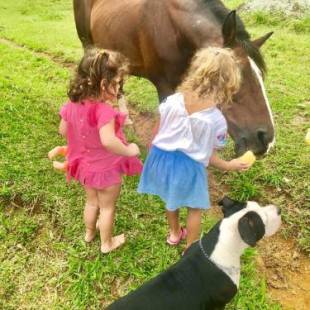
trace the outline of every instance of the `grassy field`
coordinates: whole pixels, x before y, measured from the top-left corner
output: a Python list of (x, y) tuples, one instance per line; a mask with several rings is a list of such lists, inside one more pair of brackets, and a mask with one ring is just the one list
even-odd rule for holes
[[(80, 44), (75, 33), (70, 0), (32, 0), (14, 0), (0, 3), (0, 39), (6, 39), (13, 43), (0, 41), (0, 266), (0, 309), (99, 309), (157, 274), (179, 258), (180, 250), (165, 246), (166, 227), (162, 204), (157, 198), (136, 195), (137, 178), (127, 178), (123, 186), (116, 223), (116, 232), (126, 232), (128, 241), (121, 251), (104, 256), (99, 254), (99, 239), (88, 247), (83, 241), (84, 230), (82, 221), (83, 197), (81, 190), (76, 184), (66, 185), (63, 176), (55, 173), (46, 157), (48, 150), (63, 142), (57, 134), (58, 108), (66, 99), (65, 95), (70, 73), (64, 66), (52, 60), (70, 61), (77, 60), (81, 53)], [(219, 184), (230, 184), (230, 194), (241, 199), (254, 198), (262, 202), (272, 201), (282, 207), (285, 221), (284, 237), (296, 239), (302, 249), (310, 251), (309, 218), (309, 150), (303, 141), (306, 128), (309, 127), (310, 108), (308, 87), (310, 75), (309, 66), (310, 43), (309, 36), (309, 18), (284, 20), (278, 16), (257, 13), (243, 16), (250, 32), (255, 37), (274, 29), (275, 35), (266, 44), (264, 51), (269, 69), (266, 85), (275, 115), (277, 130), (277, 145), (269, 155), (244, 174), (217, 175)], [(244, 255), (240, 291), (230, 306), (231, 309), (281, 309), (269, 299), (263, 275), (257, 275), (255, 264), (256, 250), (250, 250)], [(141, 79), (131, 79), (126, 86), (127, 94), (139, 110), (151, 110), (155, 108), (156, 98), (153, 87)], [(207, 230), (218, 220), (208, 213), (204, 218), (203, 229)], [(244, 1), (225, 1), (230, 7), (235, 7)], [(45, 52), (49, 57), (36, 54), (36, 52)], [(227, 149), (225, 156), (231, 156), (231, 149)]]

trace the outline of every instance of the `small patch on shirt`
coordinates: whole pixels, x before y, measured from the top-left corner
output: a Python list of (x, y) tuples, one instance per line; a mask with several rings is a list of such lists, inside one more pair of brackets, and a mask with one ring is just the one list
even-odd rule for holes
[(227, 142), (227, 132), (217, 135), (217, 143), (219, 147), (221, 146), (225, 146)]

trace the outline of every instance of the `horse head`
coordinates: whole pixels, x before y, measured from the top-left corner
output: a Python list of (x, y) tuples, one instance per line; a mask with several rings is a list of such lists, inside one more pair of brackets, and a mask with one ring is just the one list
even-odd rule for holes
[(266, 69), (264, 61), (259, 49), (263, 44), (272, 34), (272, 32), (254, 41), (250, 41), (247, 37), (243, 38), (238, 32), (236, 12), (232, 11), (228, 15), (225, 20), (222, 27), (223, 43), (224, 47), (229, 47), (233, 50), (239, 61), (241, 69), (242, 81), (240, 89), (233, 99), (233, 103), (222, 109), (228, 122), (229, 133), (235, 142), (235, 152), (240, 155), (249, 149), (258, 155), (266, 153), (274, 143), (274, 123), (272, 113), (266, 93), (263, 81)]

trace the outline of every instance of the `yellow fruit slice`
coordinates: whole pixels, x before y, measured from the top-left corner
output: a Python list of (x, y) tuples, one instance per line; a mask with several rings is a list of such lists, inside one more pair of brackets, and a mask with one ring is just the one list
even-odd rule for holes
[(251, 151), (247, 151), (247, 152), (242, 155), (242, 156), (238, 158), (242, 163), (247, 163), (245, 164), (253, 165), (254, 161), (255, 163), (256, 158), (253, 152)]
[(306, 135), (305, 140), (305, 141), (309, 146), (310, 144), (310, 128), (309, 128)]

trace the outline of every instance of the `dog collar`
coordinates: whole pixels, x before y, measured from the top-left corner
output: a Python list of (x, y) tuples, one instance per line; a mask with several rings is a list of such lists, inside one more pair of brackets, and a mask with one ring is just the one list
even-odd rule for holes
[(228, 275), (231, 279), (236, 285), (238, 288), (239, 284), (240, 272), (240, 268), (236, 267), (227, 267), (217, 263), (212, 260), (207, 253), (203, 247), (202, 242), (202, 238), (200, 238), (199, 241), (199, 246), (203, 254), (206, 258), (209, 261), (218, 268)]

